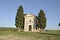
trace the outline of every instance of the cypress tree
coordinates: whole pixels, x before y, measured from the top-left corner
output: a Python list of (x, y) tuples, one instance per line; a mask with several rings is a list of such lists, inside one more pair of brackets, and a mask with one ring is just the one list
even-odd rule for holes
[(38, 14), (38, 26), (40, 29), (44, 29), (46, 26), (46, 19), (45, 14), (43, 10), (40, 10)]
[(23, 7), (21, 6), (19, 6), (17, 10), (16, 18), (15, 19), (15, 24), (17, 28), (21, 29), (25, 28), (23, 27), (24, 25), (24, 13), (23, 15), (24, 11), (23, 13)]

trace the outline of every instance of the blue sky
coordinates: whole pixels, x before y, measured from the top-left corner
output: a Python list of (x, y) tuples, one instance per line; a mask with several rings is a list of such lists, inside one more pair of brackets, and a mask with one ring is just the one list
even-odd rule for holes
[(60, 30), (60, 26), (59, 28), (58, 24), (60, 21), (60, 15), (59, 17), (60, 13), (60, 0), (0, 0), (0, 27), (15, 27), (15, 18), (17, 11), (18, 7), (21, 5), (22, 5), (24, 9), (24, 13), (28, 14), (32, 13), (30, 14), (38, 15), (38, 11), (39, 13), (40, 9), (43, 9), (46, 15), (47, 21), (47, 25), (45, 29), (49, 29), (52, 30), (52, 29), (56, 30)]

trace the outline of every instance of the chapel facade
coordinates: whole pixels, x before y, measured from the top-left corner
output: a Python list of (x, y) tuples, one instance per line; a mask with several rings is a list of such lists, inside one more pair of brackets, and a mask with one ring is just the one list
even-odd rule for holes
[(37, 20), (35, 15), (31, 14), (28, 14), (24, 16), (25, 21), (24, 22), (24, 31), (26, 32), (30, 31), (28, 32), (36, 32), (37, 28), (36, 25), (36, 20)]

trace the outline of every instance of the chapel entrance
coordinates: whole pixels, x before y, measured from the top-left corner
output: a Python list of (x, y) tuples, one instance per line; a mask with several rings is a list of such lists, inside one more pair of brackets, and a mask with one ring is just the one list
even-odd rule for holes
[(29, 25), (29, 31), (33, 30), (32, 29), (32, 25)]

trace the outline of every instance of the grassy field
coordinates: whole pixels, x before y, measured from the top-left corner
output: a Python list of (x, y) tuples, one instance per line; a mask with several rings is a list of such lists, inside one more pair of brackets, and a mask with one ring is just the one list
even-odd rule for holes
[(60, 40), (60, 30), (47, 30), (43, 32), (17, 32), (17, 29), (15, 28), (0, 28), (0, 40)]

